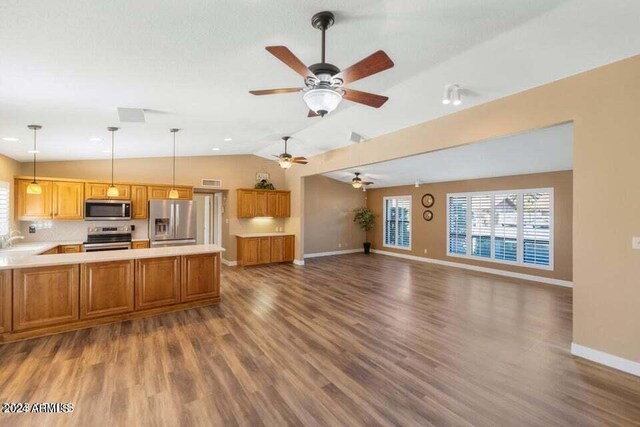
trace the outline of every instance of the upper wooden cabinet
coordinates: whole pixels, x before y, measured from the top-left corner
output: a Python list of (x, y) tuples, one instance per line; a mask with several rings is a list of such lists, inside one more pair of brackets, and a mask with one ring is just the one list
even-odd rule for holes
[(84, 186), (83, 182), (51, 181), (42, 180), (38, 181), (42, 189), (41, 194), (36, 195), (27, 193), (27, 187), (31, 181), (24, 179), (16, 179), (16, 216), (18, 220), (36, 220), (47, 219), (74, 220), (83, 218)]
[[(157, 185), (153, 186), (148, 186), (148, 199), (169, 199), (169, 193), (172, 187), (164, 185)], [(176, 186), (176, 191), (177, 189), (179, 195), (178, 199), (185, 200), (192, 200), (193, 196), (193, 187)]]
[(132, 185), (131, 188), (132, 215), (132, 219), (146, 219), (148, 216), (148, 204), (147, 187), (139, 185)]
[(263, 190), (243, 189), (237, 189), (237, 218), (268, 217), (290, 217), (290, 191)]
[(126, 184), (113, 184), (118, 190), (120, 194), (116, 197), (107, 197), (107, 191), (110, 184), (106, 183), (91, 183), (87, 182), (85, 185), (85, 199), (110, 199), (131, 200), (131, 186)]

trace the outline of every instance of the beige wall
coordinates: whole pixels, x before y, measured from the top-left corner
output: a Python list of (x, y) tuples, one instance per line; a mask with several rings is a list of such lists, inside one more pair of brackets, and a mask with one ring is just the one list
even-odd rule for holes
[(12, 159), (2, 155), (0, 155), (0, 181), (4, 181), (9, 182), (10, 188), (10, 227), (14, 227), (14, 222), (15, 220), (14, 215), (13, 200), (15, 200), (14, 191), (14, 176), (20, 173), (20, 164), (16, 161)]
[[(640, 251), (631, 249), (631, 236), (640, 236), (640, 198), (636, 165), (640, 156), (640, 122), (638, 118), (640, 92), (640, 55), (634, 57), (491, 102), (369, 140), (311, 157), (308, 166), (291, 171), (286, 177), (287, 185), (292, 191), (292, 199), (301, 202), (292, 207), (292, 216), (287, 222), (289, 230), (304, 240), (304, 192), (300, 182), (301, 177), (373, 163), (471, 143), (569, 122), (574, 124), (573, 221), (574, 343), (582, 345), (640, 363), (640, 311), (637, 306), (640, 299)], [(304, 243), (302, 239), (296, 257), (302, 257)]]
[[(182, 157), (178, 158), (176, 168), (176, 184), (200, 186), (202, 178), (222, 179), (223, 188), (229, 190), (225, 195), (223, 201), (224, 209), (222, 231), (223, 246), (228, 250), (223, 257), (228, 260), (236, 260), (236, 244), (235, 233), (274, 231), (275, 227), (284, 227), (284, 219), (237, 219), (236, 188), (253, 188), (257, 172), (268, 172), (275, 187), (284, 190), (284, 172), (276, 162), (252, 155), (231, 155), (229, 156), (214, 156)], [(160, 183), (170, 184), (172, 157), (157, 158), (115, 159), (115, 180), (123, 182)], [(43, 162), (38, 164), (38, 175), (44, 177), (73, 178), (81, 179), (110, 180), (110, 160), (87, 160), (80, 161)], [(29, 175), (31, 163), (22, 163), (20, 175)]]
[[(367, 206), (377, 214), (375, 229), (372, 232), (372, 245), (375, 249), (417, 256), (467, 264), (570, 281), (572, 280), (572, 171), (523, 175), (484, 179), (425, 184), (416, 189), (413, 185), (368, 190), (367, 195)], [(554, 271), (534, 268), (511, 266), (499, 263), (473, 260), (464, 258), (447, 256), (446, 193), (524, 189), (528, 188), (554, 188)], [(383, 197), (412, 195), (412, 239), (411, 250), (406, 250), (383, 247), (382, 243), (383, 231)], [(421, 197), (427, 193), (433, 194), (436, 203), (430, 209), (434, 215), (433, 220), (426, 222), (422, 216), (425, 209), (421, 204)]]
[(312, 176), (304, 178), (305, 194), (306, 192), (304, 211), (305, 219), (304, 223), (305, 229), (305, 254), (309, 254), (362, 248), (364, 240), (364, 233), (353, 220), (353, 210), (359, 207), (365, 206), (365, 193), (354, 189), (350, 184), (346, 184), (323, 176)]

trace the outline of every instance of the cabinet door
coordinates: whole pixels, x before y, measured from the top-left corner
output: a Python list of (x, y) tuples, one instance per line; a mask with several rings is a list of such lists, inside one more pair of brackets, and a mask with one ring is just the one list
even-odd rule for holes
[(254, 217), (262, 217), (269, 216), (268, 210), (267, 197), (267, 193), (264, 191), (254, 191), (255, 202), (255, 206)]
[(135, 309), (144, 309), (175, 304), (180, 302), (180, 257), (165, 257), (159, 258), (142, 259), (136, 260), (135, 303)]
[(57, 247), (57, 253), (77, 253), (81, 252), (81, 245), (61, 245)]
[(79, 265), (62, 265), (14, 270), (13, 297), (13, 330), (17, 331), (61, 324), (76, 321), (79, 317), (78, 309), (79, 295)]
[(190, 187), (176, 187), (176, 189), (178, 193), (178, 198), (181, 200), (192, 200), (193, 198), (193, 189)]
[(145, 186), (132, 185), (131, 188), (132, 214), (132, 219), (146, 219), (148, 215), (148, 208), (147, 187)]
[(283, 261), (287, 261), (290, 262), (294, 260), (295, 250), (295, 236), (290, 235), (288, 236), (284, 236), (283, 249)]
[(276, 217), (280, 216), (279, 215), (279, 207), (278, 205), (279, 201), (278, 197), (278, 193), (274, 192), (270, 192), (268, 193), (267, 194), (267, 216)]
[(81, 269), (80, 306), (80, 319), (88, 319), (129, 312), (134, 310), (134, 260), (129, 260), (119, 261), (94, 263), (82, 264)]
[(275, 237), (271, 237), (271, 262), (275, 263), (278, 262), (282, 262), (284, 259), (284, 248), (285, 236), (277, 236)]
[(240, 218), (249, 218), (255, 216), (255, 191), (238, 190), (237, 194), (238, 200), (238, 209), (237, 216)]
[(107, 191), (109, 187), (109, 183), (85, 183), (85, 199), (110, 199), (129, 200), (131, 197), (131, 186), (124, 184), (114, 184), (118, 190), (120, 194), (116, 197), (107, 197)]
[(42, 193), (37, 195), (31, 194), (27, 194), (27, 188), (31, 181), (29, 180), (16, 180), (16, 217), (20, 220), (28, 220), (51, 219), (53, 215), (52, 202), (52, 191), (53, 183), (50, 181), (38, 181), (42, 189)]
[(269, 237), (258, 238), (258, 264), (265, 264), (271, 262), (271, 238)]
[(278, 217), (290, 217), (290, 192), (282, 192), (278, 194)]
[(131, 249), (145, 249), (150, 247), (150, 244), (148, 240), (143, 240), (141, 241), (133, 241), (131, 245), (132, 245)]
[(183, 256), (181, 272), (182, 276), (181, 287), (181, 301), (186, 302), (216, 297), (219, 296), (219, 254), (199, 254), (197, 255)]
[(11, 315), (12, 293), (12, 270), (4, 270), (0, 272), (0, 333), (11, 332)]
[(167, 199), (169, 194), (170, 188), (166, 186), (149, 186), (148, 189), (148, 198), (151, 199)]
[(84, 203), (84, 184), (79, 182), (54, 182), (53, 185), (53, 215), (54, 219), (62, 219), (66, 220), (75, 219), (81, 219), (84, 217), (83, 213)]
[(238, 261), (239, 265), (254, 265), (258, 263), (258, 238), (237, 238), (238, 246)]

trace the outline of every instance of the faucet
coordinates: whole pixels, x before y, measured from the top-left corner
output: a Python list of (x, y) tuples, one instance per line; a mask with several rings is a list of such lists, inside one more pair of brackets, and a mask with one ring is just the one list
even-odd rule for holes
[(9, 247), (9, 248), (13, 246), (13, 242), (17, 240), (22, 240), (25, 238), (21, 234), (19, 230), (12, 229), (9, 234), (8, 237), (3, 235), (0, 241), (0, 246), (3, 248)]

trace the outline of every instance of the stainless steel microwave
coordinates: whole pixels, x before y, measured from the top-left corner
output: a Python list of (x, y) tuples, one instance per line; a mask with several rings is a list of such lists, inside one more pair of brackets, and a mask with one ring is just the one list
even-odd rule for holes
[(85, 200), (85, 220), (90, 221), (121, 220), (131, 220), (131, 200)]

